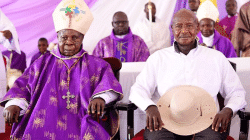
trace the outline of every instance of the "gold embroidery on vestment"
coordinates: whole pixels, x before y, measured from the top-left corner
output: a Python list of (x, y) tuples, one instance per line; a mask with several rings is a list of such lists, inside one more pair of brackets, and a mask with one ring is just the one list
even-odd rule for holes
[(72, 134), (68, 134), (68, 139), (80, 140), (80, 136), (79, 135), (75, 135), (71, 133)]
[(45, 131), (44, 133), (44, 137), (49, 138), (51, 140), (56, 140), (56, 134), (54, 133), (50, 133), (49, 131)]
[(67, 115), (65, 115), (61, 117), (57, 120), (57, 130), (59, 128), (61, 130), (65, 130), (63, 131), (67, 130)]
[(62, 88), (63, 89), (67, 89), (67, 82), (64, 80), (63, 79), (60, 83), (60, 85)]
[(94, 140), (94, 137), (92, 135), (92, 133), (91, 135), (88, 131), (87, 134), (86, 132), (83, 138), (83, 140)]
[(69, 111), (74, 114), (77, 114), (78, 113), (77, 108), (78, 110), (78, 106), (77, 102), (75, 103), (71, 103), (70, 106), (70, 110)]
[(43, 109), (39, 111), (35, 114), (35, 117), (33, 123), (33, 127), (31, 128), (34, 128), (35, 126), (36, 129), (40, 127), (40, 128), (44, 127), (45, 121), (46, 111), (47, 110)]
[(56, 96), (54, 96), (50, 95), (49, 104), (52, 105), (57, 106), (58, 101)]
[(31, 140), (31, 135), (30, 134), (26, 134), (23, 136), (24, 140)]

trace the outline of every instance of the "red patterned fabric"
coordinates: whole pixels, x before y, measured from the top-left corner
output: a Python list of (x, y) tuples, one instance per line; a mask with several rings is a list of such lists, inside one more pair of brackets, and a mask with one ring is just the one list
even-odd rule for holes
[(226, 140), (233, 140), (235, 139), (230, 136), (228, 136)]
[(6, 68), (7, 63), (6, 59), (3, 55), (3, 58), (5, 66)]
[(145, 130), (143, 129), (135, 135), (132, 139), (133, 140), (144, 140), (143, 135)]
[(10, 140), (11, 128), (11, 126), (10, 126), (6, 123), (5, 133), (0, 133), (0, 139), (3, 140)]

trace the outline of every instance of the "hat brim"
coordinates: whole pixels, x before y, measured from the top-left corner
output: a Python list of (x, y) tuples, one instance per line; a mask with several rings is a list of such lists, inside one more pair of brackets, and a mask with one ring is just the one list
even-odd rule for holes
[[(163, 127), (172, 132), (179, 135), (192, 135), (196, 133), (200, 132), (208, 128), (212, 123), (217, 111), (216, 103), (215, 102), (211, 95), (204, 90), (198, 87), (192, 86), (188, 86), (184, 85), (186, 86), (178, 86), (171, 89), (166, 92), (159, 100), (157, 104), (164, 125)], [(182, 124), (174, 121), (171, 117), (171, 113), (170, 108), (172, 107), (169, 107), (172, 97), (174, 93), (183, 91), (183, 90), (191, 92), (194, 96), (198, 96), (199, 101), (201, 104), (202, 115), (198, 117), (196, 121), (192, 124)]]

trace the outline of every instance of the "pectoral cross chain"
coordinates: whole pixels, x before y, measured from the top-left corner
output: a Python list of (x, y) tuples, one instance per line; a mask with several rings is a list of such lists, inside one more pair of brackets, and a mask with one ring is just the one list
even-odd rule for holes
[(67, 98), (66, 104), (67, 102), (67, 107), (65, 108), (70, 109), (70, 98), (75, 98), (75, 96), (74, 95), (70, 95), (70, 92), (68, 90), (67, 95), (68, 96), (63, 95), (62, 98), (65, 99)]
[(65, 99), (67, 98), (66, 104), (67, 102), (67, 107), (65, 108), (70, 109), (71, 108), (70, 105), (70, 98), (73, 98), (71, 99), (75, 98), (75, 95), (71, 95), (71, 93), (69, 91), (70, 75), (70, 73), (73, 67), (79, 62), (80, 58), (78, 58), (76, 62), (75, 60), (75, 62), (69, 69), (67, 65), (64, 61), (62, 61), (67, 68), (67, 73), (68, 77), (67, 78), (67, 84), (68, 90), (67, 94), (66, 92), (67, 96), (63, 95), (62, 98)]

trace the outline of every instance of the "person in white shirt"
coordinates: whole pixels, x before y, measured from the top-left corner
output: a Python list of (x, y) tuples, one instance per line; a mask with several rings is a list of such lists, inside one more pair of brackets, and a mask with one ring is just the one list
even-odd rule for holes
[[(179, 136), (163, 128), (167, 124), (163, 124), (157, 106), (151, 99), (154, 92), (157, 88), (160, 97), (168, 90), (173, 87), (181, 85), (190, 85), (199, 87), (207, 91), (214, 99), (216, 103), (218, 112), (214, 118), (211, 126), (203, 131), (195, 134), (195, 140), (202, 140), (206, 139), (217, 140), (221, 140), (225, 139), (228, 125), (232, 117), (238, 110), (243, 108), (246, 104), (245, 97), (245, 91), (241, 83), (239, 78), (227, 59), (221, 52), (198, 45), (196, 37), (199, 31), (199, 25), (198, 20), (191, 10), (183, 9), (175, 14), (173, 19), (172, 28), (174, 35), (176, 41), (175, 41), (173, 46), (158, 51), (149, 57), (144, 68), (137, 78), (135, 83), (131, 89), (129, 100), (140, 108), (140, 109), (145, 111), (147, 116), (147, 128), (144, 134), (144, 140), (155, 139), (153, 140), (162, 139), (175, 139), (179, 137), (184, 139), (194, 137), (192, 136)], [(217, 95), (219, 92), (225, 100), (225, 106), (220, 112), (219, 109)]]
[(1, 44), (5, 47), (9, 49), (14, 50), (18, 53), (21, 54), (21, 52), (19, 46), (18, 36), (15, 28), (13, 24), (12, 23), (1, 10), (0, 8), (0, 44)]
[[(0, 44), (7, 48), (12, 49), (18, 48), (20, 52), (19, 46), (18, 39), (15, 27), (14, 26), (12, 23), (0, 9)], [(4, 62), (4, 59), (6, 60), (6, 58), (4, 58), (3, 60), (4, 55), (3, 57), (1, 50), (0, 52), (0, 100), (5, 96), (6, 92), (7, 83), (6, 74), (6, 70)], [(0, 133), (4, 133), (5, 131), (5, 121), (2, 115), (0, 115)], [(4, 113), (3, 112), (3, 108), (1, 106), (0, 108), (0, 114)]]
[[(161, 49), (164, 48), (171, 46), (171, 42), (170, 33), (168, 26), (165, 23), (155, 16), (156, 12), (156, 7), (154, 3), (152, 2), (148, 2), (150, 3), (145, 4), (145, 8), (144, 11), (146, 15), (146, 17), (137, 22), (133, 29), (134, 34), (136, 34), (142, 38), (144, 40), (148, 47), (150, 52), (150, 54), (152, 54), (156, 51)], [(152, 6), (152, 22), (150, 22), (149, 6), (149, 5)]]

